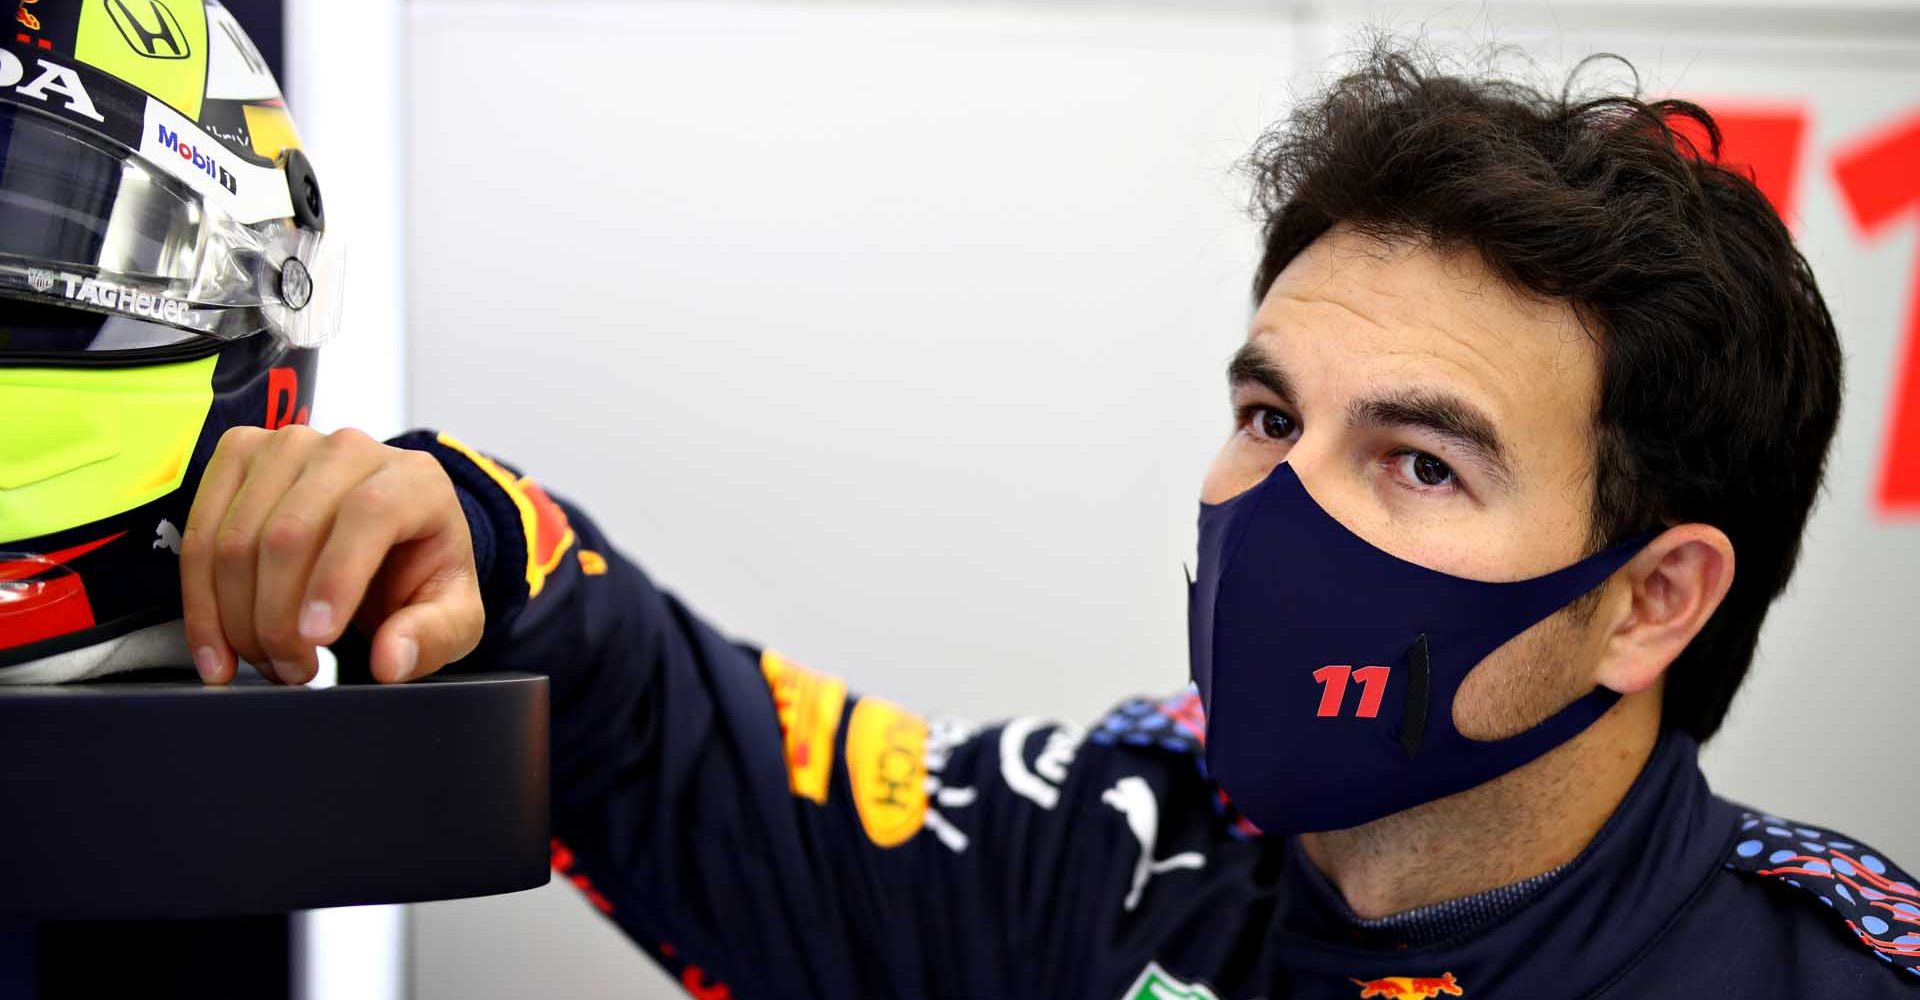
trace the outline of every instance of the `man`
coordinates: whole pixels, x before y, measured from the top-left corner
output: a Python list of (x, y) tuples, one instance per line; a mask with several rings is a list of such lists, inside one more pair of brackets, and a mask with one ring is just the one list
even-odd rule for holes
[(932, 722), (770, 653), (731, 643), (654, 585), (576, 509), (555, 503), (532, 481), (448, 436), (419, 431), (386, 448), (354, 433), (242, 430), (227, 434), (203, 477), (180, 547), (187, 634), (204, 680), (225, 684), (243, 658), (289, 684), (312, 677), (316, 649), (358, 631), (376, 680), (405, 682), (457, 660), (553, 675), (556, 867), (699, 996), (1173, 997), (1888, 997), (1920, 980), (1920, 890), (1867, 846), (1713, 798), (1694, 762), (1746, 671), (1764, 614), (1789, 577), (1838, 413), (1840, 348), (1809, 271), (1757, 190), (1668, 129), (1699, 109), (1618, 98), (1572, 104), (1509, 84), (1440, 77), (1385, 51), (1270, 136), (1256, 158), (1266, 240), (1248, 339), (1229, 367), (1234, 429), (1205, 481), (1193, 609), (1193, 693), (1123, 705), (1089, 731), (1023, 719), (988, 728)]

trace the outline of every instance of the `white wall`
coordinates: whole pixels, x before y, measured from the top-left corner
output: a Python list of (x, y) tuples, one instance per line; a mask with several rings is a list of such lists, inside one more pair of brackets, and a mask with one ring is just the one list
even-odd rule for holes
[(408, 145), (404, 123), (408, 112), (404, 47), (406, 12), (404, 0), (286, 0), (288, 70), (282, 85), (323, 190), (331, 239), (345, 239), (348, 249), (342, 335), (321, 354), (313, 425), (325, 430), (351, 425), (377, 435), (399, 433), (407, 421), (404, 324), (407, 300), (403, 280), (407, 258), (404, 163)]
[[(914, 706), (979, 718), (1036, 712), (1086, 719), (1127, 693), (1175, 690), (1186, 675), (1182, 578), (1200, 472), (1227, 425), (1220, 369), (1243, 332), (1255, 243), (1233, 163), (1365, 18), (1524, 42), (1552, 66), (1605, 43), (1635, 58), (1658, 85), (1711, 95), (1809, 100), (1816, 110), (1801, 230), (1849, 341), (1854, 395), (1799, 587), (1777, 613), (1755, 675), (1708, 764), (1722, 790), (1841, 827), (1906, 859), (1920, 858), (1920, 811), (1898, 788), (1888, 736), (1920, 692), (1900, 627), (1920, 575), (1920, 531), (1874, 520), (1867, 506), (1894, 348), (1915, 252), (1911, 231), (1864, 242), (1837, 209), (1825, 155), (1870, 124), (1920, 104), (1920, 22), (1910, 4), (1861, 4), (1843, 16), (1778, 1), (1741, 6), (1739, 38), (1721, 34), (1728, 5), (1489, 5), (648, 2), (413, 0), (409, 8), (409, 414), (516, 460), (592, 509), (631, 554), (721, 625)], [(640, 955), (558, 885), (528, 895), (416, 907), (414, 971), (420, 998), (674, 996)]]
[[(701, 3), (551, 3), (533, 20), (524, 5), (416, 2), (413, 9), (411, 413), (527, 464), (561, 491), (586, 500), (627, 549), (719, 623), (908, 703), (980, 718), (1026, 710), (1085, 718), (1127, 692), (1178, 688), (1184, 681), (1183, 571), (1198, 476), (1225, 423), (1222, 370), (1245, 325), (1249, 243), (1233, 163), (1283, 106), (1295, 37), (1286, 18), (1218, 10)], [(570, 996), (634, 996), (630, 980), (654, 975), (637, 956), (574, 946), (584, 912), (571, 900), (422, 907), (415, 964), (421, 997), (514, 996), (563, 973)], [(561, 961), (480, 960), (528, 948), (593, 972), (558, 973)]]
[[(287, 0), (286, 9), (287, 76), (281, 83), (322, 187), (331, 238), (349, 242), (342, 336), (321, 353), (313, 424), (324, 431), (351, 426), (385, 437), (406, 429), (403, 266), (407, 253), (402, 162), (407, 147), (403, 125), (406, 112), (403, 40), (406, 20), (403, 0)], [(315, 911), (295, 915), (295, 996), (300, 1000), (388, 1000), (406, 995), (406, 910), (384, 905)], [(317, 685), (331, 684), (332, 658), (323, 656)]]

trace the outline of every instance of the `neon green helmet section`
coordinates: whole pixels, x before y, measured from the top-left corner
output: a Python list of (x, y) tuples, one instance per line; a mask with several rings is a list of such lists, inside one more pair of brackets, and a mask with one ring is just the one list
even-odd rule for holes
[(217, 358), (143, 368), (96, 369), (0, 368), (0, 476), (0, 544), (41, 536), (104, 519), (164, 496), (181, 486), (214, 398), (212, 382)]
[(199, 119), (208, 75), (208, 17), (202, 0), (94, 0), (82, 4), (74, 52), (75, 58), (129, 82), (194, 119)]

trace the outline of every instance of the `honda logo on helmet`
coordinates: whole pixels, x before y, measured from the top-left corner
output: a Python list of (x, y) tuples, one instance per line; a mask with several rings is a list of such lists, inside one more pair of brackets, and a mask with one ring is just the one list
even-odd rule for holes
[(189, 58), (192, 54), (191, 43), (174, 14), (162, 0), (101, 0), (109, 15), (128, 45), (141, 55), (154, 59), (177, 60)]
[(19, 95), (43, 103), (52, 103), (56, 97), (64, 99), (65, 110), (96, 122), (105, 123), (105, 118), (99, 112), (80, 77), (73, 69), (42, 59), (35, 60), (40, 72), (31, 82), (26, 82), (26, 66), (13, 52), (0, 48), (0, 89), (11, 89)]

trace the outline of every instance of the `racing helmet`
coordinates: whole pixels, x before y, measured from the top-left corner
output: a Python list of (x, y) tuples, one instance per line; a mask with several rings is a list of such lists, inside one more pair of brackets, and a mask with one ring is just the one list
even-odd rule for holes
[(337, 326), (340, 279), (337, 238), (329, 241), (319, 187), (270, 68), (231, 14), (217, 0), (0, 0), (11, 17), (0, 28), (0, 682), (53, 683), (191, 661), (180, 627), (178, 545), (198, 480), (221, 435), (232, 427), (305, 423), (313, 400), (316, 351)]

